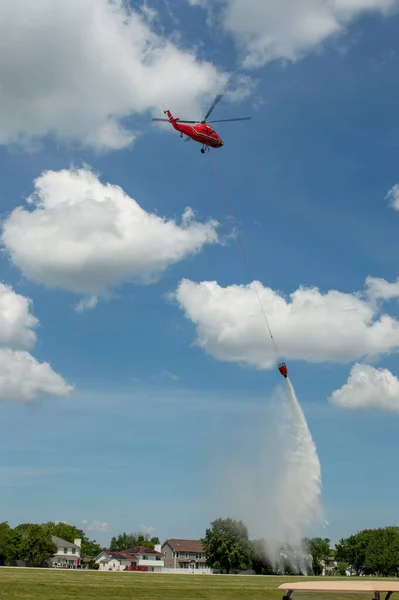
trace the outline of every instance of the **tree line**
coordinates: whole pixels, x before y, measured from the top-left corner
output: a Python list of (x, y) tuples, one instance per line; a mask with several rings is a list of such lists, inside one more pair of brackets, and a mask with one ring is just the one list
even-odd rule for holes
[(92, 560), (104, 550), (119, 551), (142, 545), (153, 548), (160, 540), (156, 537), (150, 537), (141, 533), (123, 533), (112, 538), (106, 549), (95, 540), (90, 540), (83, 530), (73, 525), (61, 522), (47, 522), (39, 524), (31, 523), (18, 524), (14, 529), (6, 522), (0, 522), (0, 565), (15, 565), (22, 563), (32, 566), (44, 566), (57, 551), (57, 547), (52, 540), (52, 535), (71, 543), (76, 539), (81, 539), (81, 559), (87, 559), (89, 568), (99, 568)]
[(334, 563), (327, 574), (344, 576), (349, 575), (399, 576), (399, 527), (393, 526), (374, 529), (366, 529), (339, 541), (333, 549), (330, 538), (304, 538), (301, 544), (302, 562), (295, 557), (296, 549), (284, 544), (277, 545), (278, 564), (272, 564), (266, 553), (266, 539), (249, 540), (248, 529), (243, 522), (228, 518), (219, 518), (212, 522), (201, 541), (207, 556), (207, 566), (228, 573), (251, 570), (258, 574), (280, 574), (299, 575), (304, 574), (303, 564), (308, 574), (321, 575), (326, 561), (332, 558)]
[(58, 537), (68, 542), (73, 543), (76, 538), (81, 538), (81, 557), (95, 557), (104, 549), (94, 540), (90, 540), (84, 532), (84, 531), (72, 525), (64, 523), (47, 522), (42, 524), (28, 523), (20, 524), (13, 528), (6, 521), (0, 524), (0, 565), (14, 565), (21, 561), (30, 566), (43, 566), (57, 551), (57, 547), (52, 540), (52, 536)]
[(391, 577), (397, 577), (399, 574), (399, 527), (395, 526), (387, 526), (389, 527), (374, 529), (365, 529), (345, 539), (341, 539), (336, 546), (335, 560), (339, 561), (338, 566), (340, 571), (350, 567), (356, 575), (375, 575)]
[[(389, 526), (384, 528), (366, 529), (339, 541), (333, 549), (330, 538), (306, 538), (302, 540), (301, 549), (307, 573), (321, 576), (326, 559), (333, 558), (336, 566), (330, 569), (329, 574), (344, 576), (348, 574), (386, 576), (399, 576), (399, 527)], [(77, 538), (81, 539), (81, 559), (87, 559), (89, 568), (97, 568), (92, 559), (106, 549), (113, 551), (120, 551), (142, 545), (152, 548), (160, 542), (158, 537), (151, 537), (138, 533), (123, 533), (111, 538), (109, 546), (105, 549), (95, 540), (89, 539), (82, 529), (65, 523), (46, 522), (41, 524), (25, 523), (12, 528), (7, 522), (1, 522), (0, 527), (0, 565), (12, 565), (22, 561), (30, 566), (43, 566), (58, 550), (52, 540), (52, 535), (72, 543)], [(242, 522), (229, 518), (219, 518), (212, 522), (201, 539), (207, 558), (207, 565), (222, 572), (229, 573), (251, 570), (258, 574), (285, 574), (298, 575), (303, 574), (303, 564), (295, 560), (296, 549), (284, 544), (277, 545), (278, 564), (272, 564), (266, 553), (266, 539), (250, 539), (246, 525)]]

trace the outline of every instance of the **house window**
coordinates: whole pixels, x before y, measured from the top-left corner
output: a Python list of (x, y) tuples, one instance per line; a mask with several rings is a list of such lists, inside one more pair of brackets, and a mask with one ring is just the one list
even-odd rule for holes
[(76, 549), (74, 548), (72, 548), (72, 554), (75, 554), (76, 553)]
[(188, 558), (189, 554), (188, 552), (185, 552), (185, 558)]
[(68, 549), (66, 548), (64, 548), (64, 554), (67, 554)]
[(143, 555), (143, 560), (147, 560), (148, 558), (148, 556), (147, 555)]

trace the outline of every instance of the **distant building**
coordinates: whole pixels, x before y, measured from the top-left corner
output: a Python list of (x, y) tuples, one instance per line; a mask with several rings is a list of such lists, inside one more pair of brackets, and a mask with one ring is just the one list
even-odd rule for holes
[(57, 547), (57, 551), (50, 560), (53, 567), (64, 568), (77, 568), (81, 563), (81, 539), (78, 538), (74, 540), (73, 544), (55, 536), (52, 536), (52, 541)]
[(164, 557), (165, 568), (172, 569), (208, 569), (206, 566), (206, 555), (201, 540), (195, 540), (173, 539), (167, 539), (162, 546), (162, 550)]
[(102, 552), (95, 558), (95, 562), (99, 564), (99, 570), (114, 571), (134, 570), (151, 571), (162, 571), (164, 564), (163, 556), (161, 551), (161, 547), (158, 543), (153, 549), (148, 547), (142, 546), (133, 547), (123, 551), (113, 551), (107, 550)]
[(322, 575), (325, 576), (333, 575), (336, 573), (337, 569), (337, 563), (334, 558), (335, 557), (329, 557), (324, 560), (321, 561), (322, 565)]

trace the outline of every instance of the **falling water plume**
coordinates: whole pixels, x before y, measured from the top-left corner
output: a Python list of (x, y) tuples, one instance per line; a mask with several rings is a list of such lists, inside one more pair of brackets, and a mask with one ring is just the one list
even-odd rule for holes
[[(247, 417), (250, 421), (250, 431), (243, 431), (241, 423), (236, 438), (228, 447), (229, 456), (223, 459), (223, 469), (226, 479), (222, 482), (224, 507), (246, 523), (252, 539), (264, 540), (265, 556), (273, 568), (283, 571), (287, 563), (293, 572), (308, 574), (312, 570), (308, 551), (303, 542), (304, 538), (312, 535), (313, 529), (325, 525), (321, 497), (321, 468), (316, 449), (303, 412), (290, 380), (286, 379), (288, 395), (280, 387), (269, 403), (261, 407), (261, 415), (248, 411)], [(232, 448), (237, 449), (232, 457)]]
[(321, 499), (321, 468), (316, 448), (307, 424), (306, 419), (298, 400), (292, 382), (287, 377), (286, 382), (288, 390), (288, 418), (291, 435), (290, 443), (286, 450), (285, 459), (285, 468), (281, 471), (279, 483), (276, 489), (276, 497), (280, 527), (280, 535), (279, 540), (292, 548), (288, 560), (294, 570), (307, 573), (309, 563), (308, 553), (303, 544), (305, 533), (313, 526), (322, 524), (324, 520)]

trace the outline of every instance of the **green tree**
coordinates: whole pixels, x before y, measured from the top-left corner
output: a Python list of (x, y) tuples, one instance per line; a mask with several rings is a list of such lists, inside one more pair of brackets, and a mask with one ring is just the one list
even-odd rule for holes
[(205, 551), (207, 555), (207, 563), (211, 568), (220, 569), (228, 574), (232, 570), (247, 570), (251, 565), (253, 557), (253, 553), (248, 536), (248, 532), (246, 527), (242, 521), (237, 521), (230, 518), (223, 519), (219, 518), (212, 522), (206, 532), (205, 537), (201, 540)]
[(305, 539), (305, 543), (308, 549), (309, 553), (312, 557), (312, 561), (313, 571), (315, 575), (322, 575), (323, 565), (327, 558), (331, 556), (330, 541), (332, 541), (328, 538), (324, 538), (316, 537), (318, 538)]
[(346, 576), (347, 571), (349, 567), (348, 563), (343, 562), (339, 562), (337, 565), (337, 570), (339, 575), (342, 576)]
[(128, 534), (124, 532), (116, 536), (112, 537), (110, 544), (110, 551), (120, 551), (142, 545), (153, 549), (155, 545), (160, 543), (158, 537), (148, 538), (150, 536), (139, 533), (132, 533)]
[(20, 559), (20, 547), (22, 539), (22, 532), (17, 528), (10, 528), (8, 532), (8, 546), (7, 551), (6, 562), (12, 562)]
[(57, 546), (52, 542), (50, 533), (44, 529), (41, 525), (35, 524), (24, 524), (15, 528), (20, 532), (21, 536), (18, 551), (18, 558), (25, 561), (32, 566), (40, 566), (47, 560), (57, 552)]
[(369, 537), (364, 565), (367, 572), (377, 572), (383, 576), (397, 576), (399, 571), (399, 527), (390, 526), (390, 527), (375, 529)]
[(88, 539), (85, 535), (85, 537), (82, 541), (82, 557), (95, 557), (99, 555), (104, 549), (105, 551), (105, 547), (101, 546), (96, 540), (92, 540)]
[(10, 527), (7, 522), (2, 522), (0, 525), (0, 565), (4, 565), (7, 560), (8, 560), (9, 546), (10, 531)]
[(117, 536), (112, 537), (110, 544), (110, 551), (121, 551), (126, 549), (135, 545), (135, 540), (132, 535), (124, 533)]
[(337, 562), (344, 562), (354, 569), (357, 575), (359, 575), (366, 570), (366, 560), (369, 543), (374, 534), (374, 530), (366, 529), (345, 539), (341, 539), (336, 546), (336, 557)]

